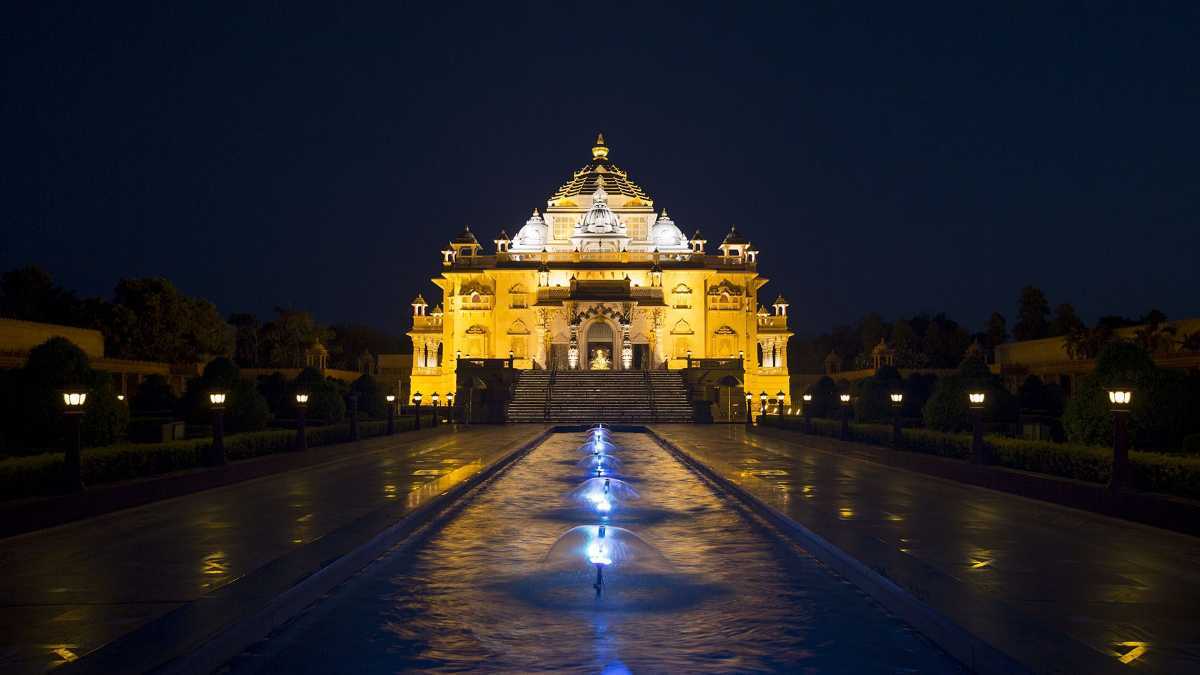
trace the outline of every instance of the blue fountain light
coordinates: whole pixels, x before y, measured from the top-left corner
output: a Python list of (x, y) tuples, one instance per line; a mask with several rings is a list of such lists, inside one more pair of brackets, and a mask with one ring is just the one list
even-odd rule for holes
[(606, 540), (606, 525), (599, 525), (596, 536), (588, 545), (586, 553), (589, 562), (599, 566), (612, 565), (611, 551)]

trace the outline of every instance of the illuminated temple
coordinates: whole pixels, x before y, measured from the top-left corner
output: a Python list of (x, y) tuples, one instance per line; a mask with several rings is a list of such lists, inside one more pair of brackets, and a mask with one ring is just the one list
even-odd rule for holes
[(488, 252), (468, 226), (441, 251), (441, 274), (432, 280), (443, 292), (432, 304), (419, 295), (414, 299), (411, 337), (414, 349), (411, 392), (455, 391), (459, 360), (510, 359), (514, 369), (563, 372), (675, 370), (740, 359), (739, 391), (788, 392), (787, 347), (787, 301), (780, 295), (767, 305), (759, 301), (759, 291), (769, 281), (757, 273), (759, 250), (733, 226), (712, 252), (698, 230), (689, 237), (653, 198), (609, 158), (610, 149), (600, 134), (591, 150), (590, 161), (571, 175), (511, 236), (502, 230)]

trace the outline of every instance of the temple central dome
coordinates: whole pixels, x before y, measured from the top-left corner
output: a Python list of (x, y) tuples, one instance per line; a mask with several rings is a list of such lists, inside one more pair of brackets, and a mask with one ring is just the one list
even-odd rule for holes
[(619, 232), (623, 227), (617, 216), (609, 207), (607, 201), (607, 194), (604, 189), (603, 179), (593, 194), (591, 207), (580, 221), (580, 230), (585, 233), (598, 234), (609, 234)]
[(604, 140), (603, 135), (599, 134), (592, 150), (592, 159), (589, 164), (574, 172), (572, 178), (558, 189), (548, 201), (548, 207), (578, 207), (586, 204), (587, 198), (602, 186), (608, 196), (612, 207), (640, 206), (653, 207), (653, 201), (637, 184), (630, 180), (627, 173), (608, 160), (609, 149)]

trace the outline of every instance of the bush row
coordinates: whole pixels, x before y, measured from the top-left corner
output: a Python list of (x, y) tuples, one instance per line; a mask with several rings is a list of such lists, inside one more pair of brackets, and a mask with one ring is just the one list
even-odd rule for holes
[[(211, 438), (152, 444), (125, 444), (84, 450), (82, 454), (82, 471), (84, 484), (93, 485), (147, 477), (202, 466), (206, 451), (211, 447)], [(54, 494), (60, 491), (63, 468), (63, 453), (55, 452), (0, 461), (0, 500)], [(272, 430), (228, 435), (224, 438), (227, 457), (233, 461), (288, 451), (293, 448), (296, 432), (288, 430)], [(306, 428), (307, 443), (311, 447), (336, 444), (350, 440), (350, 424)], [(364, 438), (383, 435), (386, 430), (386, 422), (359, 422), (360, 436)], [(405, 416), (396, 419), (396, 431), (406, 431), (414, 428), (414, 418)], [(422, 414), (422, 423), (427, 425), (431, 419)]]
[[(987, 435), (984, 440), (990, 448), (993, 461), (997, 466), (1101, 484), (1107, 483), (1111, 476), (1112, 449), (1104, 447), (1054, 443)], [(1151, 452), (1131, 451), (1130, 456), (1131, 485), (1141, 490), (1200, 500), (1200, 457), (1183, 456)], [(965, 460), (970, 457), (971, 436), (920, 429), (903, 429), (900, 449)], [(891, 427), (886, 425), (849, 424), (850, 440), (877, 445), (892, 446)], [(761, 419), (768, 426), (804, 432), (804, 418), (792, 416), (778, 417), (767, 416)], [(812, 433), (822, 436), (839, 437), (841, 422), (812, 419)]]

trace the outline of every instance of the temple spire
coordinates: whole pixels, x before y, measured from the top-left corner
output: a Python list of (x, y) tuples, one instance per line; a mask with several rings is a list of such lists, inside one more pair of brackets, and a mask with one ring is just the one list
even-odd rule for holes
[(608, 146), (606, 144), (602, 133), (598, 133), (596, 141), (592, 151), (594, 161), (599, 161), (606, 160), (609, 150)]

